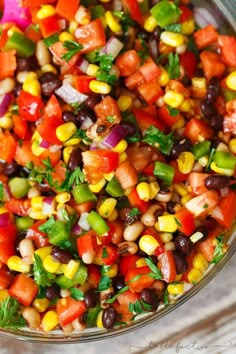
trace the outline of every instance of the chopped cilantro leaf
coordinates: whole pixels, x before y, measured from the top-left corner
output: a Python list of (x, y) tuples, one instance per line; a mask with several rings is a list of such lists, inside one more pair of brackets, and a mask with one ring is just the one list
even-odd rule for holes
[(170, 53), (168, 57), (168, 63), (167, 68), (166, 68), (170, 78), (172, 79), (176, 79), (180, 77), (180, 68), (179, 57), (177, 53), (173, 54), (174, 53)]
[(182, 226), (181, 222), (175, 217), (174, 219), (176, 224), (180, 227)]
[(114, 11), (113, 14), (120, 19), (120, 23), (122, 27), (123, 32), (126, 33), (130, 27), (131, 27), (135, 26), (135, 22), (131, 19), (129, 14), (122, 11)]
[(86, 130), (81, 129), (77, 129), (74, 135), (73, 134), (73, 138), (81, 138), (79, 139), (84, 140), (90, 143), (91, 141), (86, 134)]
[(112, 282), (111, 283), (111, 279), (108, 276), (104, 275), (103, 275), (100, 280), (97, 291), (99, 292), (102, 291), (106, 290), (110, 287)]
[(170, 107), (171, 106), (167, 106), (167, 108), (169, 112), (170, 116), (176, 117), (179, 113), (180, 113), (178, 109)]
[(168, 293), (167, 289), (165, 289), (163, 299), (165, 305), (168, 305), (169, 303)]
[(137, 275), (133, 277), (133, 278), (128, 281), (127, 280), (127, 284), (132, 283), (130, 282), (134, 282), (140, 279), (142, 275), (141, 274), (137, 274)]
[(39, 231), (41, 231), (46, 233), (50, 232), (49, 231), (55, 223), (56, 222), (54, 218), (53, 217), (52, 215), (46, 222), (39, 226)]
[(17, 329), (24, 327), (26, 323), (24, 319), (20, 313), (20, 305), (18, 301), (14, 298), (9, 296), (1, 302), (0, 307), (0, 328), (16, 330)]
[(143, 61), (145, 61), (149, 56), (149, 50), (147, 45), (143, 38), (142, 39), (141, 35), (138, 35), (139, 41), (140, 39), (141, 49), (138, 50), (138, 54)]
[(136, 316), (136, 315), (144, 313), (147, 311), (151, 311), (152, 307), (151, 305), (147, 303), (142, 300), (141, 301), (137, 300), (136, 301), (135, 303), (129, 303), (129, 311), (135, 314), (132, 319), (133, 320)]
[(141, 214), (141, 213), (138, 208), (134, 207), (136, 208), (132, 208), (128, 216), (131, 217), (137, 216), (137, 215)]
[(152, 258), (147, 258), (145, 259), (146, 263), (151, 270), (151, 273), (147, 274), (151, 277), (156, 280), (159, 280), (163, 278), (162, 275), (161, 270), (155, 265), (151, 259)]
[(108, 258), (108, 253), (106, 247), (103, 247), (102, 250), (102, 257), (103, 259), (106, 258), (104, 259)]
[(63, 47), (67, 49), (67, 52), (64, 54), (63, 54), (61, 58), (67, 62), (69, 62), (72, 57), (76, 54), (82, 49), (83, 49), (83, 46), (75, 41), (71, 40), (67, 40), (63, 43)]
[(73, 299), (78, 300), (84, 300), (84, 295), (83, 291), (80, 290), (74, 287), (72, 287), (68, 290), (70, 290), (71, 296)]
[(128, 289), (129, 291), (129, 287), (127, 286), (125, 286), (117, 292), (117, 294), (110, 298), (106, 300), (106, 303), (111, 304), (116, 300), (119, 295), (127, 291)]
[(210, 206), (207, 204), (208, 203), (204, 204), (203, 209), (206, 209)]
[(103, 82), (105, 82), (111, 85), (113, 85), (117, 80), (117, 79), (116, 75), (112, 74), (108, 74), (110, 73), (102, 70), (98, 70), (97, 74), (96, 75), (97, 80)]
[(154, 147), (157, 143), (161, 152), (166, 155), (169, 155), (174, 142), (174, 140), (172, 134), (173, 133), (171, 133), (167, 135), (157, 128), (153, 126), (150, 126), (144, 136), (142, 141), (147, 143), (150, 145), (154, 145)]
[(212, 261), (209, 263), (214, 263), (214, 264), (219, 262), (223, 257), (224, 255), (223, 248), (225, 244), (224, 245), (223, 238), (223, 234), (222, 234), (216, 238), (217, 244), (216, 244), (214, 252)]
[(102, 54), (98, 53), (96, 56), (96, 60), (99, 64), (101, 70), (107, 72), (107, 73), (111, 70), (113, 63), (114, 58), (113, 57), (111, 54)]

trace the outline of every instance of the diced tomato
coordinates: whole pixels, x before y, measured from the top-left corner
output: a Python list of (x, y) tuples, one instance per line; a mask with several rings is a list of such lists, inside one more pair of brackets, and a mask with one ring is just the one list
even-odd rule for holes
[(142, 25), (142, 14), (137, 0), (122, 0), (123, 5), (124, 7), (129, 13), (132, 19)]
[(23, 6), (28, 7), (40, 7), (41, 5), (54, 3), (56, 1), (54, 0), (22, 0)]
[(81, 258), (86, 254), (90, 254), (88, 253), (95, 255), (97, 248), (97, 236), (95, 232), (96, 231), (90, 230), (88, 232), (78, 237), (77, 241), (77, 245), (78, 253)]
[(170, 161), (169, 165), (173, 167), (175, 172), (174, 174), (173, 183), (179, 183), (187, 180), (188, 176), (188, 174), (184, 174), (179, 171), (178, 164), (176, 160), (172, 160), (174, 161)]
[(172, 251), (168, 250), (159, 256), (158, 261), (158, 266), (161, 271), (163, 278), (163, 280), (167, 282), (168, 283), (172, 282), (176, 280), (176, 275), (177, 275), (176, 271), (176, 267), (174, 258), (173, 253)]
[(195, 42), (199, 50), (205, 48), (211, 44), (215, 43), (217, 41), (218, 37), (218, 33), (215, 27), (211, 24), (210, 24), (205, 27), (198, 30), (193, 34)]
[(4, 203), (5, 208), (6, 208), (14, 214), (21, 216), (27, 216), (28, 214), (29, 209), (31, 205), (30, 203), (30, 199), (16, 199), (12, 197), (10, 197), (12, 198)]
[(0, 129), (0, 160), (2, 160), (9, 163), (12, 162), (13, 159), (16, 151), (17, 145), (14, 138), (8, 130), (2, 131), (4, 130)]
[[(110, 242), (116, 245), (118, 245), (121, 241), (123, 238), (124, 223), (120, 220), (116, 220), (114, 221), (107, 221), (107, 226), (108, 224), (109, 230), (107, 235), (108, 241), (110, 238)], [(106, 241), (103, 241), (103, 238), (107, 236), (102, 236), (102, 240), (101, 241), (104, 245)]]
[(87, 266), (86, 264), (88, 271), (88, 276), (87, 280), (90, 285), (94, 288), (97, 288), (99, 284), (101, 277), (100, 267), (94, 264), (88, 264)]
[(57, 98), (56, 97), (54, 94), (52, 95), (51, 95), (45, 107), (45, 113), (48, 117), (55, 116), (59, 118), (62, 118), (62, 110)]
[(38, 248), (44, 247), (49, 245), (49, 241), (48, 237), (46, 233), (39, 230), (39, 227), (47, 221), (45, 220), (40, 220), (38, 221), (37, 221), (27, 230), (26, 237), (27, 238), (31, 239), (34, 243), (37, 249)]
[(56, 42), (52, 44), (49, 49), (59, 64), (64, 65), (67, 69), (71, 68), (75, 64), (78, 59), (80, 54), (78, 53), (72, 56), (72, 58), (67, 62), (66, 60), (62, 58), (68, 51), (65, 47), (64, 47), (62, 42)]
[(46, 17), (42, 19), (38, 19), (38, 23), (40, 27), (40, 31), (41, 31), (43, 37), (46, 38), (55, 34), (59, 32), (60, 31), (60, 27), (58, 17), (55, 15), (51, 15), (53, 16)]
[(221, 198), (216, 208), (211, 214), (212, 217), (221, 225), (228, 230), (230, 230), (231, 229), (235, 219), (236, 215), (236, 193), (230, 190), (229, 195)]
[(131, 90), (135, 89), (137, 86), (144, 82), (144, 78), (140, 71), (136, 71), (125, 78), (125, 85)]
[[(144, 288), (148, 288), (151, 287), (154, 282), (154, 279), (148, 275), (152, 272), (148, 266), (142, 266), (144, 267), (134, 268), (129, 270), (125, 277), (125, 281), (128, 285), (130, 290), (134, 292), (141, 292)], [(137, 280), (133, 280), (137, 277), (138, 278)]]
[(134, 254), (135, 255), (130, 255), (121, 257), (119, 263), (119, 270), (121, 274), (121, 275), (125, 276), (128, 272), (129, 270), (134, 268), (136, 267), (136, 263), (139, 258), (140, 260), (140, 257)]
[(156, 77), (151, 80), (147, 82), (145, 82), (139, 85), (137, 88), (139, 92), (144, 99), (148, 104), (152, 104), (156, 102), (156, 100), (162, 96), (163, 96), (163, 91), (160, 85), (159, 86), (158, 78)]
[(212, 228), (208, 236), (205, 240), (199, 242), (198, 248), (201, 253), (203, 253), (203, 254), (210, 263), (212, 261), (215, 249), (215, 245), (213, 242), (213, 240), (221, 234), (223, 230), (222, 229), (220, 226), (216, 226)]
[(134, 144), (130, 144), (126, 151), (127, 154), (129, 158), (132, 162), (137, 171), (141, 172), (151, 161), (152, 156), (154, 153), (154, 152), (151, 146), (147, 145), (140, 145), (137, 143), (132, 143)]
[(207, 192), (208, 190), (205, 185), (205, 179), (210, 175), (206, 173), (195, 172), (191, 172), (188, 177), (188, 181), (191, 187), (191, 190), (193, 194), (198, 195)]
[(139, 294), (131, 292), (130, 290), (125, 291), (125, 292), (118, 295), (117, 300), (113, 305), (117, 313), (119, 314), (121, 322), (122, 321), (127, 322), (131, 320), (133, 316), (133, 314), (129, 309), (129, 304), (134, 303), (139, 300), (140, 296)]
[(191, 78), (193, 78), (194, 77), (197, 66), (197, 59), (196, 54), (190, 51), (186, 51), (186, 52), (182, 54), (179, 56), (180, 62), (180, 63), (184, 68), (186, 74)]
[(56, 13), (60, 15), (62, 18), (66, 18), (69, 22), (70, 21), (74, 20), (75, 14), (77, 11), (79, 6), (80, 0), (70, 0), (70, 6), (68, 6), (68, 1), (66, 0), (58, 0), (56, 7)]
[(145, 62), (139, 69), (139, 70), (147, 82), (148, 82), (157, 77), (160, 75), (161, 71), (157, 64), (149, 57)]
[(53, 181), (57, 181), (59, 185), (65, 180), (66, 173), (66, 169), (65, 166), (64, 161), (60, 160), (54, 167), (54, 171), (51, 173)]
[(201, 52), (200, 57), (205, 77), (209, 80), (213, 77), (223, 78), (222, 77), (226, 68), (225, 64), (221, 61), (221, 59), (220, 55), (215, 52), (205, 50)]
[(17, 230), (15, 225), (13, 224), (9, 224), (9, 225), (4, 227), (0, 227), (0, 260), (3, 264), (7, 263), (8, 259), (16, 253), (15, 246), (15, 242), (17, 235)]
[(163, 131), (165, 128), (165, 126), (162, 121), (161, 121), (157, 118), (141, 109), (134, 109), (133, 112), (135, 116), (138, 126), (141, 131), (145, 131), (152, 125), (159, 129)]
[(166, 106), (164, 106), (162, 107), (157, 109), (157, 115), (158, 119), (160, 119), (162, 123), (164, 123), (166, 126), (171, 127), (178, 122), (182, 115), (178, 114), (176, 116), (172, 116)]
[(179, 23), (182, 23), (188, 20), (192, 17), (193, 17), (193, 13), (191, 9), (184, 5), (180, 5), (179, 8), (181, 12), (180, 18), (179, 19)]
[(47, 116), (45, 114), (41, 122), (37, 125), (37, 129), (41, 137), (48, 142), (52, 144), (62, 145), (60, 144), (62, 144), (60, 140), (58, 139), (56, 134), (56, 130), (59, 126), (63, 124), (63, 123), (62, 119), (55, 115), (56, 116)]
[(60, 325), (64, 327), (76, 319), (86, 311), (86, 307), (84, 301), (80, 300), (74, 300), (72, 297), (68, 296), (57, 301), (57, 305), (56, 309), (59, 320)]
[(190, 236), (192, 235), (196, 227), (195, 224), (193, 214), (183, 207), (184, 208), (180, 208), (175, 214), (175, 217), (178, 221), (178, 230), (185, 234), (185, 235)]
[(94, 80), (94, 78), (86, 75), (82, 75), (75, 77), (74, 82), (75, 87), (79, 92), (84, 93), (91, 93), (91, 89), (90, 89), (89, 85), (92, 80)]
[(206, 140), (211, 139), (214, 135), (214, 130), (209, 126), (207, 122), (194, 118), (192, 118), (187, 124), (184, 130), (184, 137), (186, 137), (190, 139), (190, 140), (193, 144), (198, 142), (202, 140), (202, 139)]
[(150, 203), (141, 199), (140, 198), (137, 192), (135, 186), (128, 195), (129, 196), (127, 196), (131, 206), (134, 208), (138, 208), (141, 213), (146, 212), (148, 208), (150, 205)]
[(202, 217), (207, 215), (217, 206), (218, 202), (218, 195), (216, 191), (212, 190), (211, 190), (204, 193), (193, 198), (186, 202), (185, 207), (196, 217)]
[(218, 42), (221, 50), (221, 54), (220, 55), (222, 60), (226, 65), (231, 67), (236, 68), (236, 40), (234, 36), (219, 35), (218, 38)]
[(131, 49), (133, 50), (129, 50), (119, 55), (116, 60), (116, 66), (118, 67), (121, 76), (128, 76), (135, 73), (139, 67), (141, 63), (141, 59), (136, 50)]
[(95, 49), (103, 47), (106, 43), (106, 38), (103, 25), (101, 20), (100, 19), (96, 19), (96, 20), (91, 21), (88, 25), (80, 26), (75, 30), (75, 36), (77, 39), (78, 43), (82, 45), (83, 49), (79, 52), (82, 53), (87, 53)]
[(37, 43), (42, 37), (41, 33), (37, 29), (39, 28), (35, 27), (32, 23), (32, 25), (30, 25), (26, 28), (25, 33), (26, 37), (33, 41), (35, 43)]
[(13, 115), (12, 118), (14, 126), (13, 129), (15, 134), (21, 139), (25, 139), (26, 135), (27, 135), (28, 126), (27, 121), (23, 120), (21, 116), (17, 115)]
[(113, 265), (119, 256), (117, 249), (118, 248), (114, 245), (99, 245), (98, 247), (98, 251), (95, 258), (94, 263), (101, 265)]
[(96, 105), (95, 105), (94, 109), (95, 115), (96, 113), (97, 118), (103, 121), (107, 121), (107, 117), (110, 116), (114, 117), (114, 121), (118, 124), (121, 120), (121, 113), (117, 103), (111, 96), (105, 96), (107, 97), (103, 98), (101, 102)]
[(6, 78), (11, 77), (13, 76), (17, 66), (16, 59), (16, 51), (14, 50), (10, 50), (6, 51), (1, 51), (0, 54), (0, 80), (2, 80)]
[(14, 278), (13, 274), (9, 273), (9, 271), (3, 267), (1, 267), (0, 272), (0, 289), (7, 289), (10, 285), (12, 282)]
[(109, 150), (97, 149), (99, 150), (92, 150), (83, 152), (82, 155), (84, 166), (91, 166), (91, 168), (96, 169), (97, 169), (103, 173), (109, 173), (113, 171), (118, 167), (119, 163), (119, 153)]
[(33, 279), (29, 277), (22, 273), (16, 276), (14, 280), (9, 289), (9, 295), (17, 299), (22, 305), (27, 307), (30, 306), (36, 296), (38, 292), (38, 286)]
[(138, 182), (138, 173), (133, 164), (129, 158), (128, 158), (118, 166), (115, 172), (115, 175), (116, 177), (119, 181), (123, 189), (125, 190), (129, 188), (134, 187)]
[(72, 200), (68, 203), (80, 214), (86, 212), (90, 212), (91, 210), (95, 208), (95, 202), (86, 202), (78, 204), (77, 205), (73, 199), (70, 199)]
[(17, 103), (19, 107), (19, 115), (24, 119), (28, 121), (33, 122), (37, 121), (42, 115), (44, 106), (43, 102), (41, 98), (37, 96), (33, 96), (33, 95), (25, 91), (21, 90), (19, 95), (17, 99)]

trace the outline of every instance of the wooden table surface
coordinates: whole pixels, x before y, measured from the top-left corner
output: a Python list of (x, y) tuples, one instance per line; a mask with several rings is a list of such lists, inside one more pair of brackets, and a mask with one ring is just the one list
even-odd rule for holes
[(230, 354), (236, 354), (236, 257), (234, 255), (222, 271), (203, 289), (191, 299), (163, 318), (143, 328), (127, 334), (110, 339), (86, 344), (70, 344), (54, 345), (29, 343), (0, 338), (0, 354), (68, 354), (147, 354), (173, 354), (177, 353), (184, 354), (221, 354), (225, 353)]

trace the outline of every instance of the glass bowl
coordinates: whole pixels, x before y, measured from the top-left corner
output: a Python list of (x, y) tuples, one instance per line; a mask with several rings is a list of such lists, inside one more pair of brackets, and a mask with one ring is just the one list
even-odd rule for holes
[[(221, 261), (214, 265), (210, 266), (202, 279), (196, 285), (190, 286), (188, 290), (182, 295), (175, 298), (172, 303), (166, 306), (161, 305), (155, 313), (153, 313), (142, 315), (130, 324), (125, 326), (117, 327), (111, 330), (104, 330), (97, 328), (89, 328), (82, 332), (76, 332), (69, 335), (64, 334), (60, 331), (55, 330), (55, 331), (49, 333), (45, 333), (25, 328), (15, 331), (6, 330), (0, 329), (0, 336), (4, 336), (5, 338), (21, 340), (30, 342), (53, 343), (57, 344), (74, 343), (82, 343), (108, 339), (112, 337), (117, 336), (134, 331), (162, 318), (164, 316), (173, 311), (192, 297), (211, 281), (226, 264), (234, 254), (236, 251), (236, 227), (228, 234), (228, 239), (227, 243), (229, 248)], [(220, 0), (208, 0), (207, 2), (204, 0), (193, 0), (191, 1), (197, 8), (206, 8), (213, 16), (220, 29), (220, 33), (236, 34), (236, 0), (227, 0), (227, 2)]]

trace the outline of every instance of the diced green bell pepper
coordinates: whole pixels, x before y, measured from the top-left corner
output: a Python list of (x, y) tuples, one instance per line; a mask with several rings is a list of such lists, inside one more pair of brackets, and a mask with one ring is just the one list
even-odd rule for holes
[(233, 170), (235, 169), (236, 161), (236, 157), (230, 153), (225, 151), (216, 151), (214, 155), (213, 160), (218, 168), (228, 169)]
[(109, 231), (109, 227), (108, 226), (102, 217), (96, 212), (92, 210), (89, 214), (87, 218), (87, 221), (93, 230), (100, 236), (102, 236)]
[(44, 38), (44, 42), (47, 47), (49, 47), (55, 43), (59, 41), (59, 34), (57, 33), (55, 34), (54, 34), (48, 37)]
[(106, 192), (113, 197), (117, 198), (118, 197), (122, 197), (124, 195), (124, 191), (119, 182), (118, 179), (114, 176), (108, 183), (106, 187)]
[(68, 240), (69, 242), (69, 233), (68, 224), (62, 221), (58, 220), (57, 220), (48, 231), (48, 235), (50, 243), (57, 246), (63, 246)]
[(92, 19), (95, 19), (103, 17), (105, 13), (104, 7), (102, 5), (98, 5), (91, 8), (91, 13)]
[(97, 197), (96, 196), (89, 188), (88, 184), (86, 183), (82, 184), (80, 184), (74, 187), (72, 193), (77, 204), (83, 203), (86, 202), (95, 202), (97, 201)]
[(172, 181), (174, 177), (175, 172), (173, 167), (164, 163), (157, 161), (155, 162), (154, 175), (156, 176), (164, 181), (169, 185), (171, 185)]
[(170, 2), (166, 0), (162, 0), (153, 7), (152, 7), (150, 11), (153, 16), (157, 22), (158, 25), (162, 28), (171, 24), (177, 23), (180, 17), (181, 13), (180, 9), (172, 2)]
[(35, 48), (36, 46), (34, 42), (28, 38), (23, 34), (16, 31), (14, 31), (7, 41), (4, 47), (4, 51), (5, 50), (15, 49), (18, 55), (25, 57), (29, 57), (33, 55), (35, 51)]
[(193, 144), (192, 151), (194, 155), (196, 160), (198, 160), (202, 157), (207, 155), (211, 152), (210, 151), (211, 142), (207, 140), (205, 140), (203, 141), (198, 143), (194, 145)]

